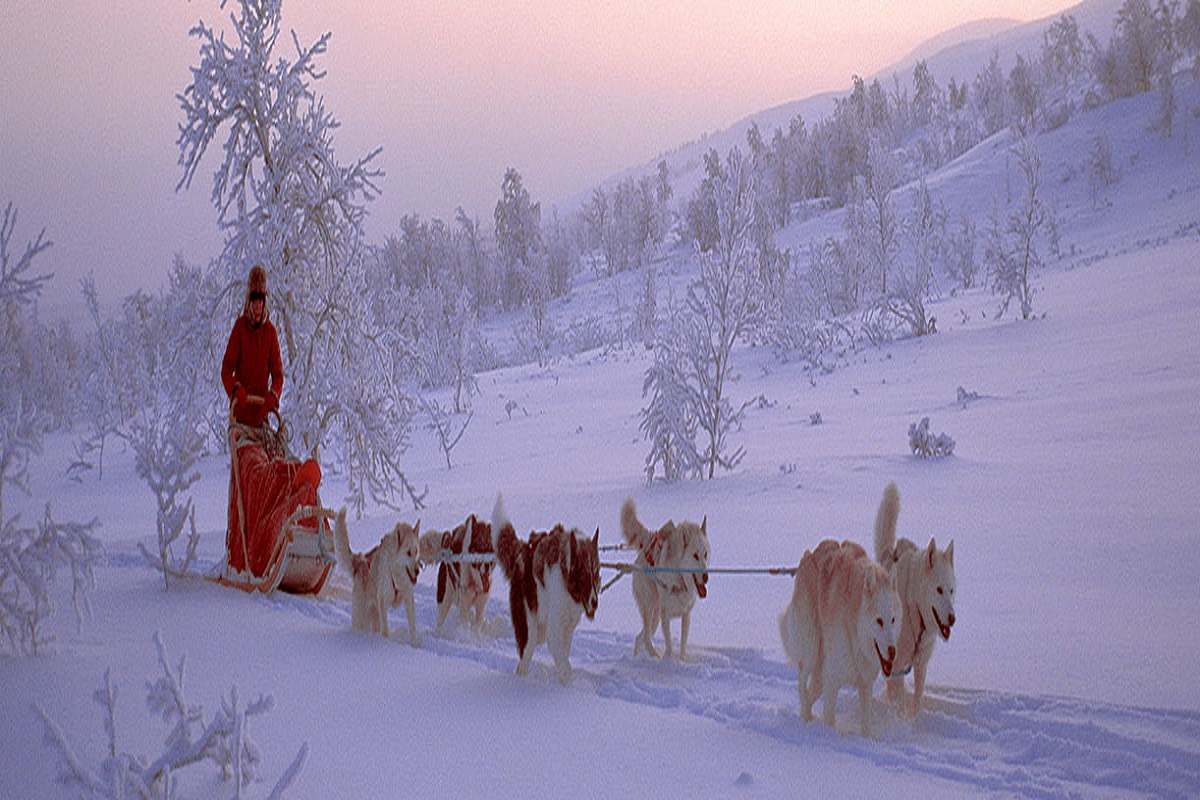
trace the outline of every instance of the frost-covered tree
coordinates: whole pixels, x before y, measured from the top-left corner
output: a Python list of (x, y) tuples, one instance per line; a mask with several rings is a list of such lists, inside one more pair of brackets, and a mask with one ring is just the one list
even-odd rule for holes
[(945, 239), (946, 211), (940, 204), (935, 203), (923, 178), (914, 191), (911, 220), (904, 227), (911, 257), (909, 264), (898, 266), (892, 291), (881, 299), (882, 306), (886, 311), (906, 324), (913, 336), (923, 336), (936, 331), (934, 319), (926, 313), (925, 302), (936, 290), (935, 268), (941, 261)]
[(687, 202), (685, 210), (685, 223), (689, 237), (699, 248), (701, 252), (706, 252), (713, 248), (718, 240), (716, 194), (718, 186), (727, 180), (724, 166), (719, 155), (715, 149), (710, 149), (704, 156), (705, 176)]
[(857, 308), (864, 278), (861, 262), (849, 252), (850, 247), (833, 237), (828, 237), (823, 241), (810, 243), (808, 250), (809, 262), (806, 276), (814, 302), (820, 312), (836, 317), (847, 313)]
[(639, 335), (649, 344), (653, 342), (654, 327), (657, 314), (657, 266), (654, 260), (649, 260), (642, 268), (639, 284), (639, 292), (634, 307), (634, 331)]
[(502, 301), (505, 308), (516, 308), (527, 304), (535, 308), (534, 313), (540, 323), (543, 317), (538, 315), (536, 309), (548, 302), (548, 283), (544, 280), (544, 272), (539, 262), (544, 258), (541, 228), (541, 204), (533, 201), (517, 169), (509, 167), (506, 171), (501, 187), (501, 196), (494, 211), (495, 239), (503, 267)]
[(1092, 146), (1087, 155), (1084, 165), (1089, 190), (1094, 206), (1098, 201), (1099, 195), (1104, 189), (1118, 181), (1118, 174), (1109, 142), (1107, 136), (1101, 131), (1094, 136)]
[(737, 148), (728, 154), (724, 168), (725, 180), (717, 185), (714, 195), (718, 237), (714, 246), (709, 252), (699, 252), (700, 275), (688, 288), (682, 330), (686, 374), (694, 393), (698, 428), (709, 440), (701, 455), (709, 479), (714, 477), (716, 468), (733, 469), (745, 452), (741, 449), (729, 450), (728, 435), (740, 420), (745, 406), (735, 410), (727, 394), (731, 370), (731, 356), (734, 343), (752, 331), (761, 316), (763, 304), (758, 277), (754, 233), (756, 200), (752, 171)]
[(913, 72), (913, 86), (912, 113), (914, 124), (919, 127), (930, 124), (939, 112), (939, 106), (941, 98), (940, 90), (931, 74), (925, 61), (921, 59), (915, 66)]
[(1170, 47), (1170, 22), (1172, 15), (1171, 6), (1163, 3), (1156, 7), (1148, 0), (1126, 0), (1118, 10), (1109, 46), (1097, 52), (1093, 69), (1101, 85), (1111, 97), (1118, 98), (1150, 91), (1154, 86), (1156, 73)]
[(1077, 22), (1074, 16), (1064, 14), (1055, 20), (1043, 33), (1043, 43), (1040, 57), (1041, 69), (1047, 85), (1063, 88), (1072, 87), (1087, 71), (1084, 41), (1080, 34)]
[(609, 192), (597, 187), (583, 210), (583, 221), (589, 246), (602, 254), (605, 274), (614, 275), (643, 265), (653, 258), (666, 233), (665, 223), (666, 213), (664, 206), (670, 196), (670, 186), (662, 184), (664, 177), (661, 172), (657, 179), (648, 175), (636, 180), (630, 177), (623, 180)]
[(1004, 314), (1014, 298), (1019, 302), (1023, 320), (1032, 316), (1033, 276), (1043, 264), (1040, 248), (1042, 239), (1052, 225), (1050, 210), (1040, 195), (1040, 155), (1031, 139), (1023, 139), (1011, 150), (1024, 182), (1024, 190), (1007, 213), (995, 206), (992, 211), (985, 257), (992, 292), (1002, 297), (1000, 314)]
[[(189, 489), (199, 477), (198, 461), (205, 452), (209, 433), (224, 429), (228, 416), (227, 404), (212, 380), (219, 370), (215, 344), (225, 333), (215, 328), (214, 313), (220, 304), (221, 282), (215, 271), (192, 266), (177, 256), (169, 273), (167, 287), (154, 296), (140, 289), (124, 299), (119, 317), (101, 319), (93, 278), (84, 279), (85, 300), (96, 327), (93, 363), (99, 373), (92, 378), (97, 389), (115, 398), (115, 402), (92, 401), (90, 443), (113, 435), (127, 442), (134, 453), (137, 472), (156, 496), (156, 543), (151, 550), (139, 544), (149, 561), (162, 572), (165, 580), (185, 574), (194, 560), (199, 539), (195, 526)], [(107, 415), (122, 409), (119, 420)], [(185, 535), (186, 524), (191, 523), (190, 534)]]
[(888, 278), (899, 247), (899, 221), (891, 193), (898, 181), (898, 169), (894, 157), (882, 140), (874, 139), (870, 146), (866, 171), (855, 181), (852, 203), (848, 206), (845, 221), (847, 239), (854, 255), (859, 259), (864, 277), (868, 283), (874, 282), (878, 296), (886, 297), (889, 291)]
[(982, 121), (984, 136), (990, 136), (1008, 125), (1007, 96), (1007, 84), (1000, 64), (998, 51), (994, 51), (986, 67), (975, 76), (971, 95), (977, 117)]
[(23, 526), (19, 514), (6, 517), (3, 500), (5, 491), (11, 487), (29, 494), (28, 471), (31, 460), (40, 454), (49, 416), (43, 411), (45, 395), (63, 388), (45, 384), (35, 362), (41, 357), (37, 342), (45, 336), (32, 313), (41, 291), (52, 275), (34, 272), (34, 259), (51, 245), (43, 230), (14, 257), (13, 248), (18, 213), (9, 203), (0, 226), (0, 446), (0, 649), (19, 654), (35, 654), (51, 640), (41, 624), (53, 614), (52, 586), (59, 571), (68, 568), (72, 576), (72, 596), (79, 626), (83, 623), (93, 579), (92, 566), (101, 548), (94, 535), (98, 520), (83, 523), (54, 521), (48, 503), (43, 520), (33, 527)]
[(1192, 56), (1192, 74), (1194, 79), (1200, 79), (1200, 0), (1188, 0), (1187, 6), (1180, 18), (1176, 27), (1179, 48), (1183, 54)]
[(34, 348), (39, 334), (34, 320), (29, 312), (47, 281), (53, 276), (49, 273), (35, 274), (33, 270), (34, 259), (52, 245), (42, 230), (16, 257), (12, 250), (18, 213), (9, 202), (0, 225), (0, 315), (0, 392), (0, 525), (5, 522), (3, 511), (3, 491), (9, 486), (28, 492), (27, 469), (31, 457), (40, 454), (46, 423), (39, 399), (47, 388), (34, 383)]
[(222, 258), (232, 284), (241, 283), (251, 264), (264, 263), (270, 276), (272, 312), (282, 334), (281, 348), (289, 387), (282, 400), (294, 441), (304, 453), (320, 458), (321, 448), (333, 446), (347, 470), (350, 500), (360, 509), (367, 494), (383, 503), (406, 493), (418, 507), (421, 501), (400, 467), (415, 406), (406, 388), (408, 362), (395, 354), (410, 350), (401, 333), (381, 327), (369, 313), (365, 295), (363, 229), (367, 204), (378, 191), (374, 181), (381, 173), (371, 165), (378, 149), (347, 165), (336, 160), (332, 137), (339, 124), (312, 87), (323, 75), (316, 62), (327, 51), (329, 32), (305, 48), (292, 33), (293, 60), (276, 51), (281, 26), (281, 0), (239, 0), (231, 17), (235, 42), (202, 22), (190, 31), (199, 41), (199, 62), (191, 68), (192, 81), (178, 97), (183, 115), (177, 142), (183, 174), (178, 188), (190, 185), (209, 146), (223, 136), (223, 157), (215, 172), (212, 197), (226, 242)]
[(663, 336), (659, 337), (654, 350), (654, 362), (644, 376), (642, 399), (649, 398), (647, 406), (641, 410), (639, 428), (651, 445), (644, 464), (648, 481), (653, 482), (656, 472), (661, 472), (662, 478), (669, 482), (700, 475), (703, 466), (696, 446), (697, 418), (694, 393), (688, 381), (681, 341), (676, 331), (669, 331)]
[(965, 213), (960, 219), (957, 229), (947, 235), (946, 269), (948, 275), (964, 289), (971, 289), (975, 284), (979, 268), (976, 258), (976, 245), (977, 235), (975, 225)]
[(1019, 53), (1009, 77), (1009, 97), (1014, 121), (1021, 134), (1032, 133), (1040, 111), (1042, 102), (1041, 88), (1033, 66)]

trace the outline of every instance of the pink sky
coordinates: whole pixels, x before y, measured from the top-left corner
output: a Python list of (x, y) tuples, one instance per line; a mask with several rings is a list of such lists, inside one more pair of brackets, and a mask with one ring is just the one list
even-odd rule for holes
[[(731, 2), (724, 0), (645, 2), (377, 2), (284, 0), (283, 19), (305, 45), (332, 30), (326, 77), (316, 88), (343, 125), (335, 140), (339, 159), (346, 163), (381, 144), (384, 195), (372, 204), (367, 235), (376, 242), (395, 230), (406, 212), (449, 219), (460, 204), (488, 225), (506, 167), (517, 167), (532, 195), (546, 207), (704, 133), (719, 130), (757, 111), (823, 91), (847, 89), (852, 74), (871, 75), (904, 57), (925, 40), (962, 23), (985, 18), (1038, 19), (1071, 7), (1065, 0), (974, 2), (950, 0), (843, 0), (839, 2)], [(138, 287), (158, 289), (175, 251), (198, 263), (215, 256), (220, 244), (209, 196), (217, 152), (211, 152), (188, 193), (177, 194), (176, 94), (186, 86), (198, 46), (186, 33), (198, 19), (224, 28), (235, 3), (221, 10), (218, 0), (43, 0), (9, 4), (2, 13), (5, 45), (0, 51), (0, 203), (14, 202), (20, 214), (17, 236), (22, 245), (43, 227), (55, 244), (36, 264), (57, 274), (53, 290), (77, 296), (78, 277), (94, 269), (103, 297), (114, 300)], [(281, 38), (279, 55), (292, 58), (291, 38)]]

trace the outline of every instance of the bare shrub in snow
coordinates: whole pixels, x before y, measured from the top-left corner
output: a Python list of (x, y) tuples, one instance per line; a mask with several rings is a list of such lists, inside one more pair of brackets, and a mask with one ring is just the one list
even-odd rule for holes
[[(87, 766), (67, 740), (60, 726), (39, 706), (38, 711), (46, 727), (46, 741), (54, 747), (62, 761), (61, 782), (86, 798), (173, 798), (175, 775), (185, 768), (207, 762), (218, 767), (223, 780), (233, 780), (234, 797), (243, 798), (243, 788), (261, 779), (261, 750), (248, 734), (248, 721), (271, 710), (274, 700), (269, 694), (243, 706), (235, 685), (227, 698), (222, 698), (220, 708), (207, 720), (202, 706), (189, 703), (184, 690), (185, 656), (173, 670), (158, 632), (153, 637), (163, 675), (153, 682), (147, 682), (147, 708), (171, 727), (164, 740), (163, 751), (152, 759), (122, 751), (116, 736), (116, 713), (117, 691), (113, 684), (110, 670), (105, 670), (104, 681), (92, 697), (102, 709), (106, 756), (97, 769)], [(308, 746), (306, 741), (267, 797), (278, 798), (295, 779), (307, 758)]]
[(436, 399), (429, 399), (422, 395), (420, 399), (423, 408), (430, 418), (432, 427), (438, 438), (439, 444), (443, 451), (448, 469), (452, 469), (451, 452), (460, 443), (473, 417), (474, 411), (469, 412), (464, 415), (459, 411), (453, 414), (444, 409)]
[(930, 421), (928, 417), (924, 417), (920, 422), (911, 424), (908, 431), (910, 447), (915, 456), (923, 459), (944, 457), (952, 455), (955, 445), (954, 440), (944, 432), (934, 436), (929, 429)]
[[(163, 573), (165, 587), (169, 588), (171, 577), (180, 578), (186, 575), (195, 560), (200, 538), (195, 525), (195, 513), (191, 497), (186, 494), (200, 476), (198, 464), (204, 449), (204, 436), (190, 417), (171, 413), (179, 408), (165, 399), (160, 407), (139, 415), (132, 425), (128, 438), (135, 454), (137, 474), (146, 482), (156, 498), (156, 546), (153, 553), (140, 541), (139, 548), (149, 563)], [(185, 537), (185, 525), (190, 526)], [(156, 413), (161, 409), (168, 413)]]

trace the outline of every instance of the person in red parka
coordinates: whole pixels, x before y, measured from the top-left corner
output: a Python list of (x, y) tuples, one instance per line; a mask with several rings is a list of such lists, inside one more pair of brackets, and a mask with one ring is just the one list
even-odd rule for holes
[(269, 413), (278, 409), (283, 382), (283, 373), (277, 333), (266, 306), (268, 293), (266, 270), (260, 265), (255, 265), (249, 273), (245, 303), (242, 313), (234, 323), (222, 362), (221, 377), (224, 388), (230, 400), (233, 417), (239, 423), (257, 428)]

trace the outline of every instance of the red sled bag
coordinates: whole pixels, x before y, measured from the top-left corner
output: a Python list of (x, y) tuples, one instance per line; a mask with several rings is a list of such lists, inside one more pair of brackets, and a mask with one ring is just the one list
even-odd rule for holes
[[(280, 588), (291, 591), (318, 592), (333, 560), (332, 547), (326, 548), (329, 513), (320, 507), (318, 492), (322, 472), (315, 459), (301, 461), (288, 454), (278, 434), (267, 426), (253, 428), (232, 422), (230, 428), (231, 472), (230, 477), (225, 582), (265, 591)], [(300, 567), (287, 564), (296, 549), (309, 551), (313, 547), (295, 547), (310, 538), (316, 543), (315, 562), (290, 581), (287, 575)]]

